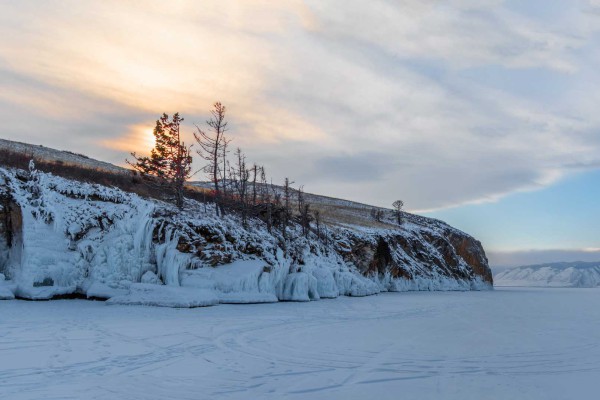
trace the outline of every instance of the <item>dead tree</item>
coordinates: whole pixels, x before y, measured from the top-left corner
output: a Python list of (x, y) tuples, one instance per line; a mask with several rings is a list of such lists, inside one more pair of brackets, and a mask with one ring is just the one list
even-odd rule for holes
[(384, 214), (383, 210), (374, 208), (372, 209), (371, 210), (371, 218), (377, 222), (382, 222), (382, 221)]
[(405, 203), (401, 200), (395, 200), (392, 205), (394, 209), (394, 215), (396, 218), (398, 225), (401, 225), (403, 221), (402, 220), (402, 211), (404, 204)]
[(284, 182), (283, 193), (283, 208), (281, 225), (282, 234), (285, 247), (288, 238), (287, 233), (288, 226), (290, 225), (290, 221), (292, 213), (291, 206), (292, 189), (290, 185), (294, 183), (289, 181), (289, 178), (286, 177)]
[[(215, 197), (217, 205), (216, 212), (218, 216), (220, 211), (224, 216), (223, 194), (219, 183), (222, 177), (225, 173), (225, 168), (228, 140), (225, 135), (228, 123), (225, 121), (226, 107), (219, 102), (216, 102), (211, 111), (211, 118), (206, 122), (210, 129), (207, 133), (196, 124), (197, 131), (194, 136), (199, 145), (197, 152), (207, 163), (203, 168), (210, 180), (214, 184)], [(223, 179), (223, 186), (225, 183), (225, 179)]]
[(240, 148), (237, 148), (235, 153), (236, 159), (236, 164), (231, 173), (231, 180), (242, 217), (243, 226), (247, 226), (248, 202), (248, 187), (250, 175), (250, 171), (246, 167), (246, 162), (245, 157)]
[(320, 241), (321, 237), (321, 215), (319, 211), (317, 210), (316, 209), (313, 213), (314, 217), (316, 232), (317, 237)]
[(273, 223), (273, 204), (274, 200), (273, 185), (267, 182), (265, 167), (260, 167), (260, 182), (261, 196), (261, 200), (265, 205), (266, 209), (266, 213), (265, 217), (269, 233), (273, 232), (272, 231)]
[(227, 173), (229, 172), (229, 177), (231, 176), (231, 172), (229, 168), (227, 168), (228, 163), (227, 156), (229, 153), (228, 146), (231, 140), (225, 138), (222, 145), (222, 150), (221, 155), (222, 159), (221, 184), (223, 200), (226, 200), (229, 194), (230, 190), (231, 182), (229, 182)]
[(256, 207), (257, 201), (257, 180), (258, 176), (259, 168), (256, 164), (254, 164), (252, 170), (253, 174), (252, 185), (252, 205)]
[(302, 230), (303, 235), (307, 238), (310, 231), (310, 223), (311, 219), (310, 210), (310, 204), (306, 203), (305, 194), (302, 186), (300, 186), (297, 192), (297, 202), (299, 214), (299, 220)]

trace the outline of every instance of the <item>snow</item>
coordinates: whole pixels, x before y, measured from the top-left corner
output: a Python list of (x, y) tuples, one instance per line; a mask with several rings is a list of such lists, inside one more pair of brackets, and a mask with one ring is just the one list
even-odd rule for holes
[(11, 300), (15, 298), (14, 293), (16, 289), (13, 285), (9, 285), (6, 281), (0, 279), (0, 300)]
[(14, 294), (12, 290), (6, 285), (0, 284), (0, 300), (10, 300), (14, 299)]
[(26, 154), (37, 159), (41, 159), (48, 162), (60, 162), (69, 165), (75, 165), (89, 168), (93, 170), (103, 170), (114, 173), (118, 173), (125, 174), (129, 172), (125, 169), (112, 164), (96, 160), (83, 155), (67, 151), (61, 151), (39, 145), (35, 145), (8, 140), (0, 138), (0, 149), (22, 154)]
[(13, 282), (7, 281), (6, 282), (5, 276), (4, 274), (0, 273), (0, 300), (10, 300), (14, 299), (14, 293), (16, 290), (16, 286), (11, 283)]
[(21, 285), (18, 285), (15, 294), (16, 296), (33, 300), (48, 300), (53, 298), (53, 297), (71, 294), (76, 291), (76, 286), (49, 286), (33, 287)]
[(177, 309), (108, 305), (98, 301), (62, 300), (50, 302), (0, 301), (0, 398), (16, 400), (51, 399), (110, 399), (115, 400), (212, 399), (221, 400), (252, 399), (350, 399), (436, 399), (461, 400), (502, 399), (555, 400), (573, 399), (592, 400), (598, 397), (597, 379), (600, 373), (600, 292), (596, 289), (501, 288), (490, 292), (429, 292), (387, 293), (360, 299), (347, 297), (317, 302), (208, 307), (200, 309)]
[(271, 303), (275, 303), (279, 301), (279, 300), (275, 294), (269, 293), (235, 292), (228, 293), (219, 293), (219, 303), (224, 304), (248, 304)]
[(117, 286), (110, 286), (107, 284), (95, 281), (91, 282), (87, 281), (81, 287), (82, 291), (86, 294), (88, 298), (101, 299), (108, 299), (112, 297), (129, 294), (130, 282), (122, 282), (121, 287)]
[(139, 305), (165, 307), (180, 308), (190, 308), (211, 306), (219, 303), (218, 295), (214, 291), (174, 287), (170, 286), (146, 284), (140, 283), (130, 285), (129, 293), (113, 297), (107, 300), (106, 304), (111, 305)]
[(570, 287), (591, 288), (600, 286), (600, 262), (596, 263), (573, 262), (569, 263), (556, 263), (519, 267), (503, 271), (497, 274), (494, 279), (497, 286), (521, 286), (544, 287)]

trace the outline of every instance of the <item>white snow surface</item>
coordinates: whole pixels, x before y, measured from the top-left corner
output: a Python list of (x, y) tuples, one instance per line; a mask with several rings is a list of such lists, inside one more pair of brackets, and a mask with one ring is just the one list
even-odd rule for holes
[(494, 279), (496, 286), (520, 286), (543, 287), (552, 287), (559, 288), (568, 287), (591, 288), (600, 286), (600, 262), (595, 263), (577, 262), (567, 262), (563, 263), (556, 263), (519, 267), (503, 271), (497, 274)]
[(98, 301), (60, 300), (50, 302), (0, 301), (0, 398), (15, 400), (53, 399), (126, 400), (203, 399), (220, 400), (257, 399), (364, 400), (429, 399), (462, 400), (503, 399), (554, 400), (594, 400), (598, 398), (597, 380), (600, 375), (600, 290), (596, 289), (503, 288), (482, 292), (386, 293), (361, 299), (346, 297), (318, 302), (209, 307), (202, 309), (173, 309), (114, 305), (109, 307)]

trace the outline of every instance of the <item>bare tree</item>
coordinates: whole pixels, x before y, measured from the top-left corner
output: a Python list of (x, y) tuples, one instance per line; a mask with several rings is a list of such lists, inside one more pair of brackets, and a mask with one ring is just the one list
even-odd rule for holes
[(382, 221), (384, 214), (383, 210), (375, 208), (372, 208), (371, 211), (371, 218), (377, 222), (382, 222)]
[(257, 201), (257, 180), (258, 176), (259, 168), (255, 163), (252, 168), (253, 175), (252, 184), (252, 205), (256, 207)]
[(400, 226), (402, 223), (402, 210), (404, 206), (404, 202), (401, 200), (395, 200), (392, 205), (394, 209), (394, 214), (397, 220), (397, 222)]
[(209, 163), (202, 169), (206, 172), (214, 186), (215, 195), (217, 206), (217, 215), (219, 215), (219, 209), (224, 216), (224, 209), (221, 189), (218, 182), (223, 178), (223, 185), (225, 185), (225, 162), (229, 140), (225, 137), (225, 133), (228, 129), (227, 127), (228, 123), (225, 121), (226, 107), (217, 101), (213, 106), (213, 110), (211, 110), (211, 118), (206, 122), (211, 131), (206, 132), (196, 125), (197, 131), (194, 136), (200, 147), (196, 152)]
[(268, 230), (271, 234), (273, 223), (273, 212), (274, 190), (273, 185), (267, 182), (266, 171), (264, 167), (260, 167), (260, 181), (261, 197), (261, 201), (265, 204), (266, 210), (266, 217), (265, 215)]
[[(221, 173), (222, 187), (222, 196), (224, 201), (227, 198), (231, 184), (228, 180), (227, 171), (231, 172), (227, 166), (228, 163), (227, 156), (229, 153), (228, 146), (231, 141), (230, 139), (224, 138), (222, 146), (222, 150), (221, 154), (222, 160), (222, 169)], [(231, 176), (231, 173), (228, 175)]]
[(317, 238), (320, 240), (321, 238), (321, 216), (320, 211), (316, 210), (315, 210), (313, 214), (314, 214), (314, 219), (315, 221)]
[(235, 153), (236, 159), (236, 164), (231, 173), (231, 179), (239, 205), (242, 216), (242, 221), (244, 226), (247, 226), (248, 203), (248, 187), (250, 176), (250, 172), (246, 167), (246, 158), (240, 148), (237, 148)]
[(284, 207), (282, 219), (282, 233), (284, 241), (287, 241), (287, 229), (289, 225), (292, 212), (291, 207), (291, 200), (292, 192), (291, 185), (294, 183), (289, 181), (289, 178), (286, 177), (284, 182), (283, 195), (283, 207)]
[(303, 236), (307, 237), (310, 231), (310, 223), (311, 219), (310, 210), (310, 205), (306, 201), (303, 186), (300, 186), (297, 192), (297, 199), (299, 215), (299, 221), (302, 228)]

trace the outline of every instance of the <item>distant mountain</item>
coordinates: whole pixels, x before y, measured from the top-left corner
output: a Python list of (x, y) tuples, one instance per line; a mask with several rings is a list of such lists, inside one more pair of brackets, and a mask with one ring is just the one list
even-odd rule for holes
[(518, 267), (495, 273), (494, 280), (496, 286), (521, 286), (544, 287), (574, 287), (585, 288), (600, 287), (600, 262), (558, 262), (551, 263)]

